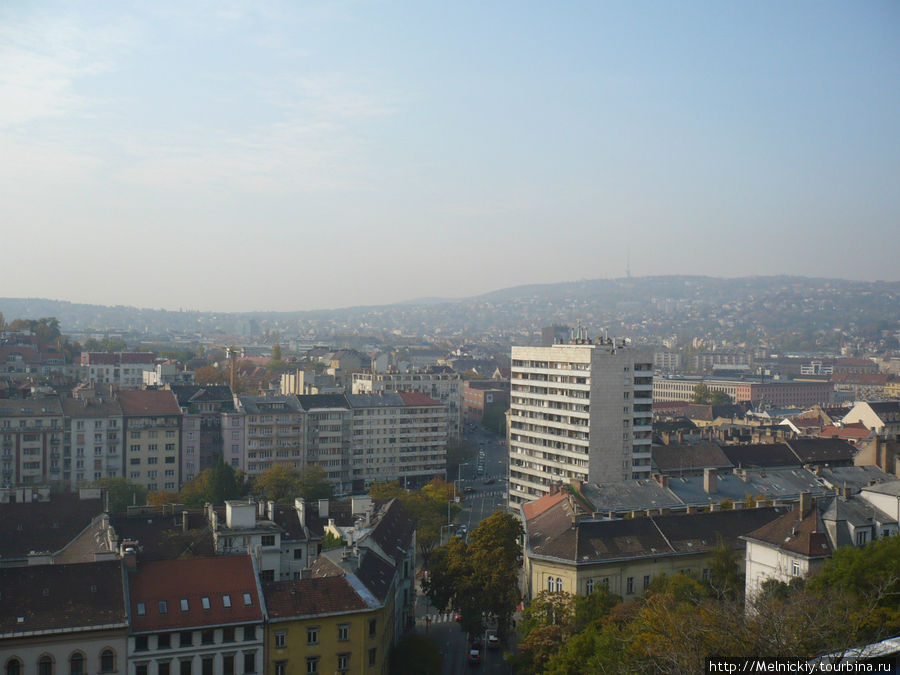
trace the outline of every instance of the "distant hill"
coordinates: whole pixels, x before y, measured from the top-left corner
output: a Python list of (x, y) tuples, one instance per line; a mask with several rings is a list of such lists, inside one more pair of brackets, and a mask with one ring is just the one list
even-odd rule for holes
[(262, 330), (277, 330), (283, 335), (345, 333), (355, 325), (365, 327), (367, 333), (399, 331), (405, 334), (522, 334), (552, 323), (574, 324), (579, 320), (594, 331), (603, 328), (620, 335), (749, 335), (761, 338), (796, 332), (800, 343), (834, 342), (826, 333), (864, 329), (872, 333), (897, 331), (900, 314), (900, 282), (868, 282), (783, 276), (732, 278), (728, 279), (699, 276), (661, 276), (651, 277), (588, 280), (517, 286), (462, 299), (423, 298), (389, 305), (308, 311), (221, 313), (80, 304), (46, 299), (0, 298), (0, 310), (7, 319), (57, 316), (65, 333), (111, 330), (163, 336), (173, 333), (245, 332), (251, 320)]

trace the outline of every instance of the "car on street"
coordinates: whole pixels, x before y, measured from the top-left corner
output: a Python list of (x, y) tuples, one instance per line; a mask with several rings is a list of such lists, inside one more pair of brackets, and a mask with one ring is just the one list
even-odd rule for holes
[(454, 615), (454, 621), (458, 623), (462, 621), (462, 616), (461, 612), (457, 611), (456, 611)]
[(496, 481), (494, 478), (489, 478), (482, 483), (485, 485), (491, 485), (497, 482)]
[(475, 490), (473, 487), (469, 486), (468, 486), (464, 488), (463, 492), (466, 494), (470, 494), (475, 492)]
[(470, 649), (468, 656), (468, 663), (473, 666), (481, 664), (481, 655), (480, 650), (476, 649)]
[(498, 648), (500, 644), (500, 641), (497, 635), (493, 634), (489, 634), (487, 640), (487, 647), (491, 649)]

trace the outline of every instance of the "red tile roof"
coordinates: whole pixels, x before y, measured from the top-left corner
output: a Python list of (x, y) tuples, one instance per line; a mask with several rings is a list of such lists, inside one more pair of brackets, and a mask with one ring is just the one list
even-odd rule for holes
[(524, 504), (522, 508), (525, 515), (526, 520), (530, 520), (541, 514), (567, 498), (566, 492), (558, 492), (558, 493), (545, 495), (535, 501)]
[(289, 581), (269, 582), (263, 587), (268, 615), (274, 619), (334, 613), (368, 609), (368, 605), (356, 592), (344, 576), (330, 576)]
[(424, 394), (416, 392), (398, 392), (405, 405), (410, 406), (439, 406), (441, 403)]
[(118, 400), (125, 415), (179, 415), (181, 411), (175, 396), (170, 390), (121, 390), (118, 394)]
[[(139, 563), (137, 569), (129, 575), (131, 613), (134, 632), (142, 632), (262, 621), (262, 609), (255, 575), (250, 556), (218, 556)], [(181, 609), (181, 599), (187, 599), (187, 612)], [(209, 609), (203, 608), (203, 598), (208, 598)], [(144, 604), (144, 615), (138, 611), (138, 603)], [(160, 602), (165, 602), (165, 613), (161, 612)], [(245, 593), (249, 596), (250, 604), (245, 604)], [(226, 595), (232, 606), (226, 608)]]

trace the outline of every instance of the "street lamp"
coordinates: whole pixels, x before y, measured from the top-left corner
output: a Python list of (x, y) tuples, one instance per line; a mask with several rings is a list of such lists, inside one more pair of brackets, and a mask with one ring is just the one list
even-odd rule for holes
[(440, 532), (440, 541), (442, 546), (443, 544), (443, 532), (446, 528), (448, 531), (448, 543), (449, 541), (449, 529), (453, 526), (449, 524), (448, 525), (442, 526), (441, 525)]

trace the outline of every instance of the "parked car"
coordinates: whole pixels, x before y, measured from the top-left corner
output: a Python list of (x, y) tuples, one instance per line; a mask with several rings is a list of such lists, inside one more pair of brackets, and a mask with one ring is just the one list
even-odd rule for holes
[(463, 492), (466, 494), (470, 494), (475, 492), (475, 490), (473, 487), (469, 486), (468, 486), (464, 488)]
[(496, 483), (496, 481), (494, 478), (490, 478), (484, 481), (484, 485), (491, 485)]
[(475, 649), (470, 649), (468, 657), (468, 663), (473, 666), (481, 664), (481, 654), (479, 650)]
[(497, 635), (493, 634), (489, 634), (487, 640), (487, 647), (493, 649), (499, 647), (500, 641)]
[(461, 612), (457, 611), (456, 611), (454, 615), (454, 621), (458, 623), (462, 621), (462, 616)]

